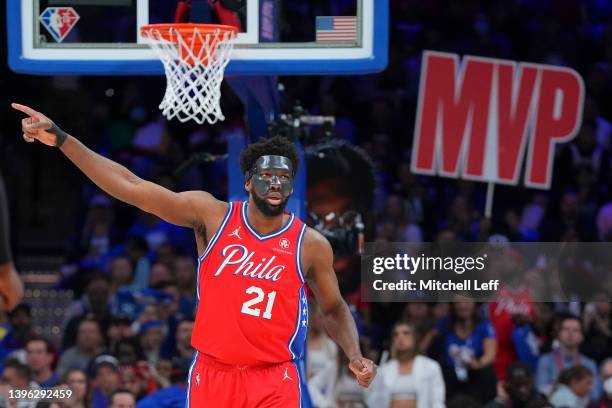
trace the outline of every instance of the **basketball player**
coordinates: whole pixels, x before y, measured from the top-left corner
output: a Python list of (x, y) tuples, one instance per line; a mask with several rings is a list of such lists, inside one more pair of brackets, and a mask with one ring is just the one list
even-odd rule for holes
[(46, 145), (59, 148), (79, 169), (108, 194), (177, 225), (193, 228), (199, 253), (197, 276), (198, 309), (191, 342), (196, 351), (189, 375), (188, 407), (309, 407), (303, 370), (298, 361), (303, 357), (308, 317), (304, 283), (308, 282), (323, 313), (326, 329), (347, 355), (350, 369), (361, 386), (368, 387), (375, 375), (375, 364), (361, 355), (355, 323), (346, 304), (341, 297), (332, 264), (333, 253), (328, 240), (284, 209), (291, 194), (299, 157), (293, 144), (284, 138), (272, 138), (250, 145), (242, 152), (240, 160), (250, 198), (244, 202), (221, 202), (205, 191), (174, 192), (139, 178), (122, 166), (93, 152), (73, 137), (65, 133), (47, 117), (26, 106), (12, 103), (14, 108), (29, 116), (22, 121), (25, 142), (38, 141)]
[(12, 261), (10, 245), (10, 229), (7, 198), (3, 180), (0, 174), (0, 307), (4, 310), (11, 310), (19, 303), (23, 296), (24, 288)]

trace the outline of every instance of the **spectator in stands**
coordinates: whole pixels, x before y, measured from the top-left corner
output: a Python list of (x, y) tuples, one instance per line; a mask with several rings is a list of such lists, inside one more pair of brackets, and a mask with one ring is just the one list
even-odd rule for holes
[(145, 356), (140, 345), (140, 343), (137, 338), (130, 337), (118, 341), (113, 349), (111, 349), (119, 361), (121, 365), (133, 365), (140, 361), (145, 359)]
[(130, 285), (134, 279), (134, 274), (133, 267), (128, 258), (123, 256), (121, 256), (112, 259), (110, 267), (111, 285), (110, 289), (112, 294), (121, 289), (131, 289)]
[(391, 360), (383, 364), (380, 368), (377, 376), (367, 393), (367, 404), (372, 407), (389, 408), (401, 403), (418, 408), (444, 408), (445, 394), (445, 385), (440, 366), (436, 361), (419, 354), (418, 345), (419, 343), (415, 325), (408, 322), (397, 322), (393, 329), (391, 339)]
[(99, 354), (103, 349), (103, 340), (99, 324), (96, 320), (90, 319), (84, 319), (79, 324), (77, 334), (76, 345), (68, 349), (61, 355), (57, 369), (58, 376), (64, 376), (70, 368), (78, 368), (85, 370), (90, 359)]
[(131, 328), (131, 322), (129, 319), (122, 317), (112, 317), (109, 324), (106, 334), (106, 338), (108, 342), (107, 346), (109, 350), (114, 350), (116, 346), (117, 342), (126, 338), (131, 338), (133, 335)]
[(158, 389), (166, 387), (170, 385), (170, 381), (169, 381), (159, 373), (156, 367), (156, 365), (144, 360), (137, 362), (135, 368), (140, 375), (141, 375), (145, 382), (148, 394), (157, 391)]
[(495, 301), (488, 304), (488, 314), (494, 329), (497, 341), (497, 351), (494, 366), (498, 379), (504, 380), (509, 365), (514, 361), (519, 359), (528, 363), (535, 369), (539, 352), (540, 351), (532, 346), (538, 342), (531, 328), (530, 324), (535, 316), (535, 308), (532, 299), (532, 289), (525, 282), (526, 268), (525, 261), (520, 253), (510, 248), (504, 248), (499, 250), (491, 249), (488, 263), (493, 271), (491, 275), (501, 279), (502, 285), (495, 295)]
[(108, 277), (104, 274), (100, 274), (90, 280), (86, 288), (85, 297), (83, 300), (83, 308), (81, 314), (90, 313), (99, 321), (108, 320), (110, 305), (110, 285)]
[(586, 408), (588, 404), (589, 398), (593, 384), (593, 379), (594, 375), (592, 371), (584, 365), (579, 364), (575, 364), (561, 371), (557, 380), (557, 384), (550, 397), (551, 404), (556, 408), (564, 408), (568, 407), (575, 408)]
[(125, 247), (125, 251), (126, 255), (132, 264), (134, 272), (134, 279), (131, 285), (132, 289), (136, 291), (145, 289), (149, 285), (151, 262), (146, 256), (149, 249), (146, 241), (141, 236), (130, 236), (127, 240)]
[(113, 392), (110, 399), (110, 403), (108, 408), (136, 408), (136, 400), (133, 394), (129, 390), (123, 389), (118, 389)]
[(535, 309), (535, 317), (532, 324), (534, 332), (538, 337), (540, 345), (540, 355), (549, 352), (552, 348), (552, 344), (555, 337), (554, 325), (555, 321), (555, 307), (554, 303), (539, 302), (534, 303)]
[(165, 359), (161, 359), (155, 366), (156, 372), (157, 370), (158, 377), (161, 381), (160, 386), (164, 387), (170, 385), (172, 376), (173, 364), (171, 360)]
[(174, 273), (180, 296), (179, 305), (179, 310), (184, 316), (191, 317), (193, 316), (196, 305), (196, 265), (192, 257), (178, 256), (173, 265)]
[[(167, 242), (162, 243), (155, 248), (155, 256), (157, 261), (169, 266), (173, 265), (177, 256), (176, 252), (176, 248), (182, 245), (184, 241), (179, 241), (178, 238), (171, 234)], [(192, 243), (192, 238), (193, 238), (190, 234), (188, 237), (189, 242), (185, 246)]]
[(329, 338), (324, 329), (320, 310), (314, 301), (309, 302), (309, 317), (307, 343), (307, 375), (309, 379), (318, 373), (317, 372), (324, 368), (328, 362), (336, 360), (338, 351), (336, 344)]
[(152, 265), (151, 270), (150, 278), (148, 286), (152, 288), (156, 288), (161, 284), (173, 280), (171, 270), (168, 265), (160, 262), (157, 262)]
[(176, 336), (175, 335), (179, 322), (183, 318), (179, 311), (179, 298), (180, 300), (179, 290), (176, 284), (168, 281), (158, 284), (155, 288), (164, 299), (159, 303), (158, 307), (160, 315), (160, 320), (164, 323), (165, 329), (165, 338), (162, 345), (161, 354), (167, 356), (172, 353), (175, 347)]
[(81, 232), (81, 241), (80, 246), (84, 254), (84, 259), (99, 259), (105, 255), (110, 250), (111, 244), (114, 214), (111, 199), (106, 195), (102, 193), (96, 195), (91, 199), (89, 208), (83, 228)]
[(9, 327), (7, 332), (0, 342), (0, 371), (2, 367), (2, 363), (5, 359), (13, 357), (17, 358), (21, 361), (25, 361), (25, 344), (28, 338), (33, 337), (32, 326), (31, 307), (23, 302), (13, 310), (8, 313)]
[(384, 217), (394, 223), (394, 237), (393, 241), (402, 242), (423, 242), (423, 233), (421, 229), (409, 216), (407, 212), (406, 204), (400, 195), (389, 195), (386, 200), (385, 207), (383, 211)]
[[(0, 381), (4, 384), (8, 384), (11, 390), (38, 390), (40, 388), (36, 382), (32, 381), (31, 376), (31, 372), (28, 366), (19, 362), (17, 359), (7, 359), (4, 364), (4, 369)], [(32, 400), (25, 400), (17, 401), (16, 408), (32, 408), (36, 406), (37, 398)]]
[(172, 380), (172, 385), (152, 393), (148, 396), (138, 402), (137, 407), (142, 408), (176, 407), (179, 408), (184, 406), (187, 395), (187, 381), (189, 374), (189, 370), (186, 371), (181, 369), (180, 367), (176, 367), (173, 371), (171, 382)]
[(591, 396), (593, 400), (598, 400), (600, 393), (600, 386), (597, 377), (597, 366), (593, 361), (579, 352), (579, 348), (584, 339), (582, 328), (581, 320), (575, 316), (568, 315), (561, 317), (557, 339), (559, 347), (551, 352), (541, 356), (538, 362), (536, 380), (536, 384), (539, 391), (546, 395), (549, 395), (557, 378), (562, 370), (577, 364), (583, 365), (589, 369), (594, 377), (594, 383)]
[(17, 359), (11, 358), (5, 361), (4, 365), (4, 369), (1, 376), (0, 381), (5, 384), (8, 384), (15, 389), (24, 389), (29, 387), (31, 383), (31, 373), (27, 365), (20, 363)]
[(147, 361), (153, 364), (157, 363), (160, 358), (160, 353), (163, 337), (162, 323), (158, 320), (154, 320), (143, 323), (141, 326), (139, 334), (139, 341)]
[(146, 289), (141, 293), (144, 305), (136, 320), (132, 322), (131, 329), (134, 333), (140, 333), (142, 325), (150, 321), (158, 321), (161, 319), (161, 315), (159, 311), (159, 307), (158, 303), (164, 300), (164, 296), (158, 291), (150, 289)]
[(146, 396), (148, 392), (147, 387), (146, 380), (137, 366), (122, 366), (120, 370), (121, 386), (127, 390), (138, 400), (139, 400)]
[[(60, 400), (52, 403), (58, 404), (57, 408), (84, 408), (88, 405), (84, 405), (83, 401), (79, 401), (75, 394), (71, 389), (69, 385), (64, 383), (60, 383), (52, 389), (54, 393), (58, 391), (63, 392), (64, 398), (58, 399)], [(37, 404), (37, 408), (40, 406), (41, 402), (40, 401), (38, 406)]]
[(143, 126), (137, 129), (133, 141), (133, 156), (131, 165), (137, 175), (149, 179), (156, 163), (156, 158), (165, 156), (169, 146), (170, 140), (169, 134), (167, 128), (167, 124), (162, 115), (156, 115), (156, 117), (152, 118)]
[(60, 377), (52, 371), (52, 366), (55, 355), (53, 346), (49, 340), (41, 337), (33, 337), (26, 342), (26, 362), (32, 373), (33, 380), (37, 382), (41, 388), (48, 389), (53, 387), (60, 383)]
[(595, 176), (596, 180), (600, 182), (609, 179), (610, 171), (610, 153), (598, 142), (596, 133), (597, 129), (597, 124), (595, 120), (590, 119), (584, 121), (578, 134), (574, 140), (564, 146), (560, 150), (558, 160), (560, 177), (563, 177), (568, 183), (574, 181), (581, 167), (588, 167)]
[(87, 376), (84, 370), (76, 368), (68, 370), (65, 376), (65, 382), (72, 391), (72, 395), (70, 399), (70, 408), (86, 408), (90, 406)]
[(72, 346), (76, 340), (77, 330), (81, 320), (86, 317), (97, 321), (102, 332), (106, 332), (110, 320), (111, 302), (110, 282), (108, 278), (104, 273), (96, 272), (90, 277), (85, 289), (85, 293), (80, 299), (73, 302), (66, 313), (65, 322), (65, 328), (62, 349), (66, 349)]
[(457, 296), (451, 306), (449, 318), (439, 322), (438, 326), (439, 340), (443, 345), (442, 367), (447, 388), (447, 394), (451, 396), (457, 393), (462, 393), (473, 397), (482, 403), (486, 403), (494, 398), (496, 394), (496, 376), (492, 364), (496, 356), (497, 346), (495, 333), (490, 321), (481, 318), (475, 303), (470, 299), (461, 296)]
[(585, 307), (582, 321), (585, 334), (585, 341), (581, 348), (582, 352), (592, 358), (598, 363), (607, 357), (612, 356), (612, 306), (606, 294), (604, 293), (599, 293), (594, 295), (593, 302), (588, 303)]
[(592, 402), (589, 408), (612, 408), (612, 357), (609, 357), (603, 361), (600, 367), (600, 373), (603, 386), (603, 391), (602, 396), (599, 401)]
[(194, 320), (184, 319), (179, 322), (175, 335), (175, 348), (173, 352), (169, 357), (172, 361), (172, 365), (182, 367), (188, 369), (193, 359), (194, 350), (191, 346), (191, 337), (194, 325)]
[(401, 320), (408, 321), (415, 325), (419, 334), (420, 344), (418, 345), (418, 349), (425, 354), (427, 353), (433, 340), (436, 335), (435, 325), (436, 321), (433, 317), (431, 309), (428, 304), (429, 303), (413, 301), (406, 303)]
[(612, 201), (601, 207), (597, 215), (596, 221), (599, 240), (608, 242), (612, 241)]
[(531, 368), (527, 363), (521, 362), (514, 362), (507, 367), (506, 379), (498, 384), (496, 398), (485, 406), (485, 408), (520, 408), (546, 402), (546, 398), (537, 392)]
[(112, 356), (105, 353), (94, 358), (89, 366), (90, 375), (92, 387), (92, 408), (109, 408), (110, 398), (114, 391), (118, 389), (120, 385), (119, 368), (118, 360)]
[(552, 207), (548, 210), (542, 225), (542, 240), (549, 241), (591, 241), (595, 239), (596, 232), (594, 216), (585, 212), (580, 203), (580, 198), (573, 190), (568, 188), (563, 194), (557, 207)]

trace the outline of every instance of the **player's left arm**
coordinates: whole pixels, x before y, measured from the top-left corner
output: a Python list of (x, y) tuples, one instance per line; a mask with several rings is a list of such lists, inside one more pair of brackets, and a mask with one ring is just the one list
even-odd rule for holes
[(0, 175), (0, 309), (11, 310), (22, 300), (24, 290), (23, 285), (14, 266), (12, 259), (10, 246), (8, 205), (2, 177)]
[(358, 334), (355, 322), (346, 303), (340, 293), (336, 276), (333, 267), (333, 252), (331, 246), (326, 238), (312, 228), (308, 228), (305, 234), (303, 250), (303, 256), (307, 261), (307, 281), (314, 294), (323, 316), (323, 322), (328, 333), (331, 337), (342, 349), (348, 357), (350, 370), (355, 374), (360, 385), (367, 388), (376, 376), (376, 366), (371, 360), (364, 358), (360, 351)]

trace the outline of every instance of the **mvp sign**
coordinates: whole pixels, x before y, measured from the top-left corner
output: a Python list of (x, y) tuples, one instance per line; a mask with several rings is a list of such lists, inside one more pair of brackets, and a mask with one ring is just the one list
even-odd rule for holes
[(460, 65), (459, 55), (427, 51), (423, 55), (418, 106), (412, 155), (412, 171), (416, 173), (515, 185), (519, 183), (519, 178), (526, 152), (525, 183), (529, 187), (550, 188), (555, 143), (569, 142), (575, 135), (581, 124), (584, 93), (584, 82), (575, 71), (568, 68), (470, 56), (466, 56)]

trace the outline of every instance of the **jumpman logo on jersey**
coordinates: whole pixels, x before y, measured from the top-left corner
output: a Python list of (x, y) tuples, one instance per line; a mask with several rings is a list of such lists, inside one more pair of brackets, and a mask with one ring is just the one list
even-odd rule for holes
[(242, 240), (242, 238), (239, 234), (240, 230), (241, 230), (241, 226), (238, 226), (233, 232), (228, 235), (228, 237), (235, 236), (239, 239)]
[(285, 370), (284, 374), (283, 381), (285, 380), (289, 380), (293, 381), (293, 380), (288, 374), (288, 366)]

